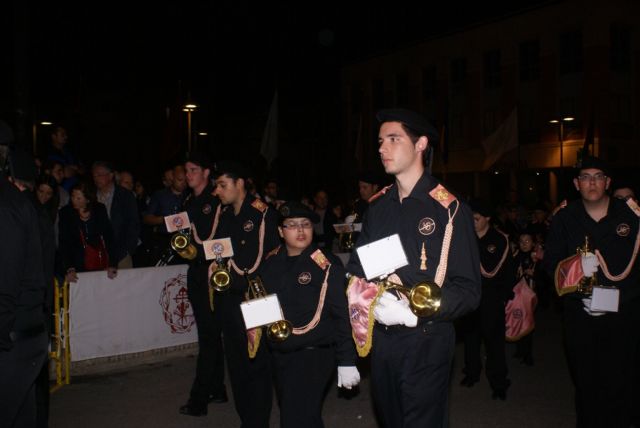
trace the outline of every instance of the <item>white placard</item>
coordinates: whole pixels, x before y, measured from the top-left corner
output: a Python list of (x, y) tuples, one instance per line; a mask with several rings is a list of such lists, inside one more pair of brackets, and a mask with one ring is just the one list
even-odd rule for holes
[(594, 286), (593, 288), (591, 300), (591, 305), (590, 309), (593, 311), (606, 312), (618, 312), (619, 302), (619, 289), (612, 287), (606, 287)]
[(247, 330), (253, 328), (270, 324), (283, 319), (281, 307), (276, 294), (272, 294), (262, 298), (253, 299), (242, 303), (240, 305), (245, 324)]
[(408, 262), (398, 234), (396, 234), (373, 242), (367, 245), (359, 247), (356, 249), (367, 280), (371, 280), (380, 276), (389, 274), (401, 267), (406, 266)]
[(184, 211), (177, 214), (166, 216), (164, 218), (165, 223), (167, 230), (169, 233), (178, 231), (183, 229), (190, 228), (190, 223), (188, 215), (186, 211)]
[(231, 239), (229, 238), (222, 238), (220, 239), (208, 240), (203, 242), (203, 246), (206, 260), (212, 260), (216, 259), (219, 254), (223, 258), (228, 258), (234, 255)]

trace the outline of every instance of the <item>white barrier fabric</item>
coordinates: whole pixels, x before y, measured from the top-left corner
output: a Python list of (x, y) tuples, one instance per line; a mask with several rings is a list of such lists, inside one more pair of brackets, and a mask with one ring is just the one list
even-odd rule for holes
[(70, 284), (70, 344), (72, 361), (140, 352), (197, 342), (197, 333), (191, 305), (187, 297), (187, 265), (170, 266), (119, 270), (116, 278), (112, 280), (107, 277), (107, 271), (80, 273), (78, 282)]

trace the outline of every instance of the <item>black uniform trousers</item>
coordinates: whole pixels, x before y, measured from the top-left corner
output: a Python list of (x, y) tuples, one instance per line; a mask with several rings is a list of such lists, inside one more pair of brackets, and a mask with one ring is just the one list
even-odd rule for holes
[[(222, 292), (217, 292), (215, 298), (216, 310), (219, 310), (222, 318), (223, 338), (226, 358), (234, 399), (235, 408), (241, 420), (241, 428), (268, 428), (272, 404), (272, 381), (268, 348), (263, 338), (256, 355), (253, 359), (249, 359), (246, 329), (239, 305), (243, 300), (242, 296), (232, 289)], [(233, 281), (239, 278), (234, 276)]]
[(218, 311), (211, 311), (209, 297), (207, 271), (209, 267), (205, 264), (198, 264), (189, 267), (187, 275), (188, 286), (187, 290), (189, 299), (192, 306), (197, 327), (199, 350), (197, 359), (196, 374), (190, 393), (190, 400), (197, 405), (206, 405), (210, 395), (220, 395), (224, 390), (224, 359), (221, 335), (222, 329), (221, 317)]
[(333, 347), (325, 348), (312, 347), (286, 353), (272, 351), (272, 362), (275, 378), (276, 391), (280, 409), (280, 428), (323, 428), (322, 409), (324, 398), (335, 371), (335, 353)]
[(615, 428), (620, 427), (629, 428), (631, 420), (631, 408), (639, 403), (632, 403), (632, 380), (634, 349), (637, 342), (638, 328), (630, 322), (631, 317), (638, 317), (632, 313), (638, 310), (638, 304), (625, 315), (624, 311), (593, 317), (584, 312), (582, 302), (578, 299), (564, 298), (564, 332), (567, 358), (575, 387), (575, 397), (577, 417), (577, 427), (602, 427)]
[(0, 351), (0, 426), (10, 428), (30, 428), (36, 426), (36, 408), (35, 381), (47, 357), (48, 334), (44, 331), (33, 337), (24, 338), (16, 341), (10, 351)]
[(504, 389), (508, 388), (507, 375), (507, 369), (505, 353), (505, 313), (504, 304), (498, 299), (487, 299), (483, 297), (479, 308), (463, 318), (463, 324), (465, 352), (465, 366), (463, 371), (467, 376), (475, 381), (479, 380), (482, 367), (481, 356), (481, 343), (484, 342), (486, 354), (486, 375), (492, 389)]
[(380, 425), (385, 428), (432, 428), (448, 426), (448, 391), (450, 371), (455, 347), (455, 333), (453, 325), (448, 322), (436, 322), (412, 328), (397, 326), (386, 327), (376, 323), (374, 330), (371, 360), (371, 384), (374, 402)]

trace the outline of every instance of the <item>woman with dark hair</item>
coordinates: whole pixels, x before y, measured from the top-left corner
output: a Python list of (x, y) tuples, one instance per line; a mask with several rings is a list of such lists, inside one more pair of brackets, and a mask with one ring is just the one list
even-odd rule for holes
[(107, 214), (106, 207), (95, 200), (95, 193), (86, 182), (79, 182), (72, 187), (69, 204), (60, 210), (59, 235), (59, 247), (62, 265), (67, 280), (71, 282), (77, 282), (77, 272), (97, 270), (107, 270), (108, 277), (112, 279), (117, 275), (117, 260), (114, 255), (112, 227)]
[(55, 223), (57, 218), (59, 205), (59, 199), (58, 184), (54, 177), (47, 174), (43, 174), (36, 180), (35, 187), (35, 193), (37, 201), (43, 206), (53, 222)]

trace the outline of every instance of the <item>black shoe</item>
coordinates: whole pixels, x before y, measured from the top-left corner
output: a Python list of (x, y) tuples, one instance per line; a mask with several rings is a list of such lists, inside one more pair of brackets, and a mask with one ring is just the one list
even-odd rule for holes
[(493, 390), (492, 397), (493, 400), (499, 399), (503, 401), (507, 400), (506, 399), (506, 389), (500, 388), (498, 388)]
[(465, 376), (460, 383), (461, 386), (472, 387), (476, 382), (477, 384), (478, 380), (477, 378), (473, 378), (469, 376)]
[(226, 391), (226, 389), (221, 390), (223, 391), (214, 394), (210, 394), (208, 398), (208, 402), (211, 403), (215, 403), (220, 404), (228, 402), (228, 397)]
[(186, 404), (180, 407), (179, 412), (181, 414), (193, 416), (207, 416), (207, 406), (205, 405), (197, 404), (190, 400)]

